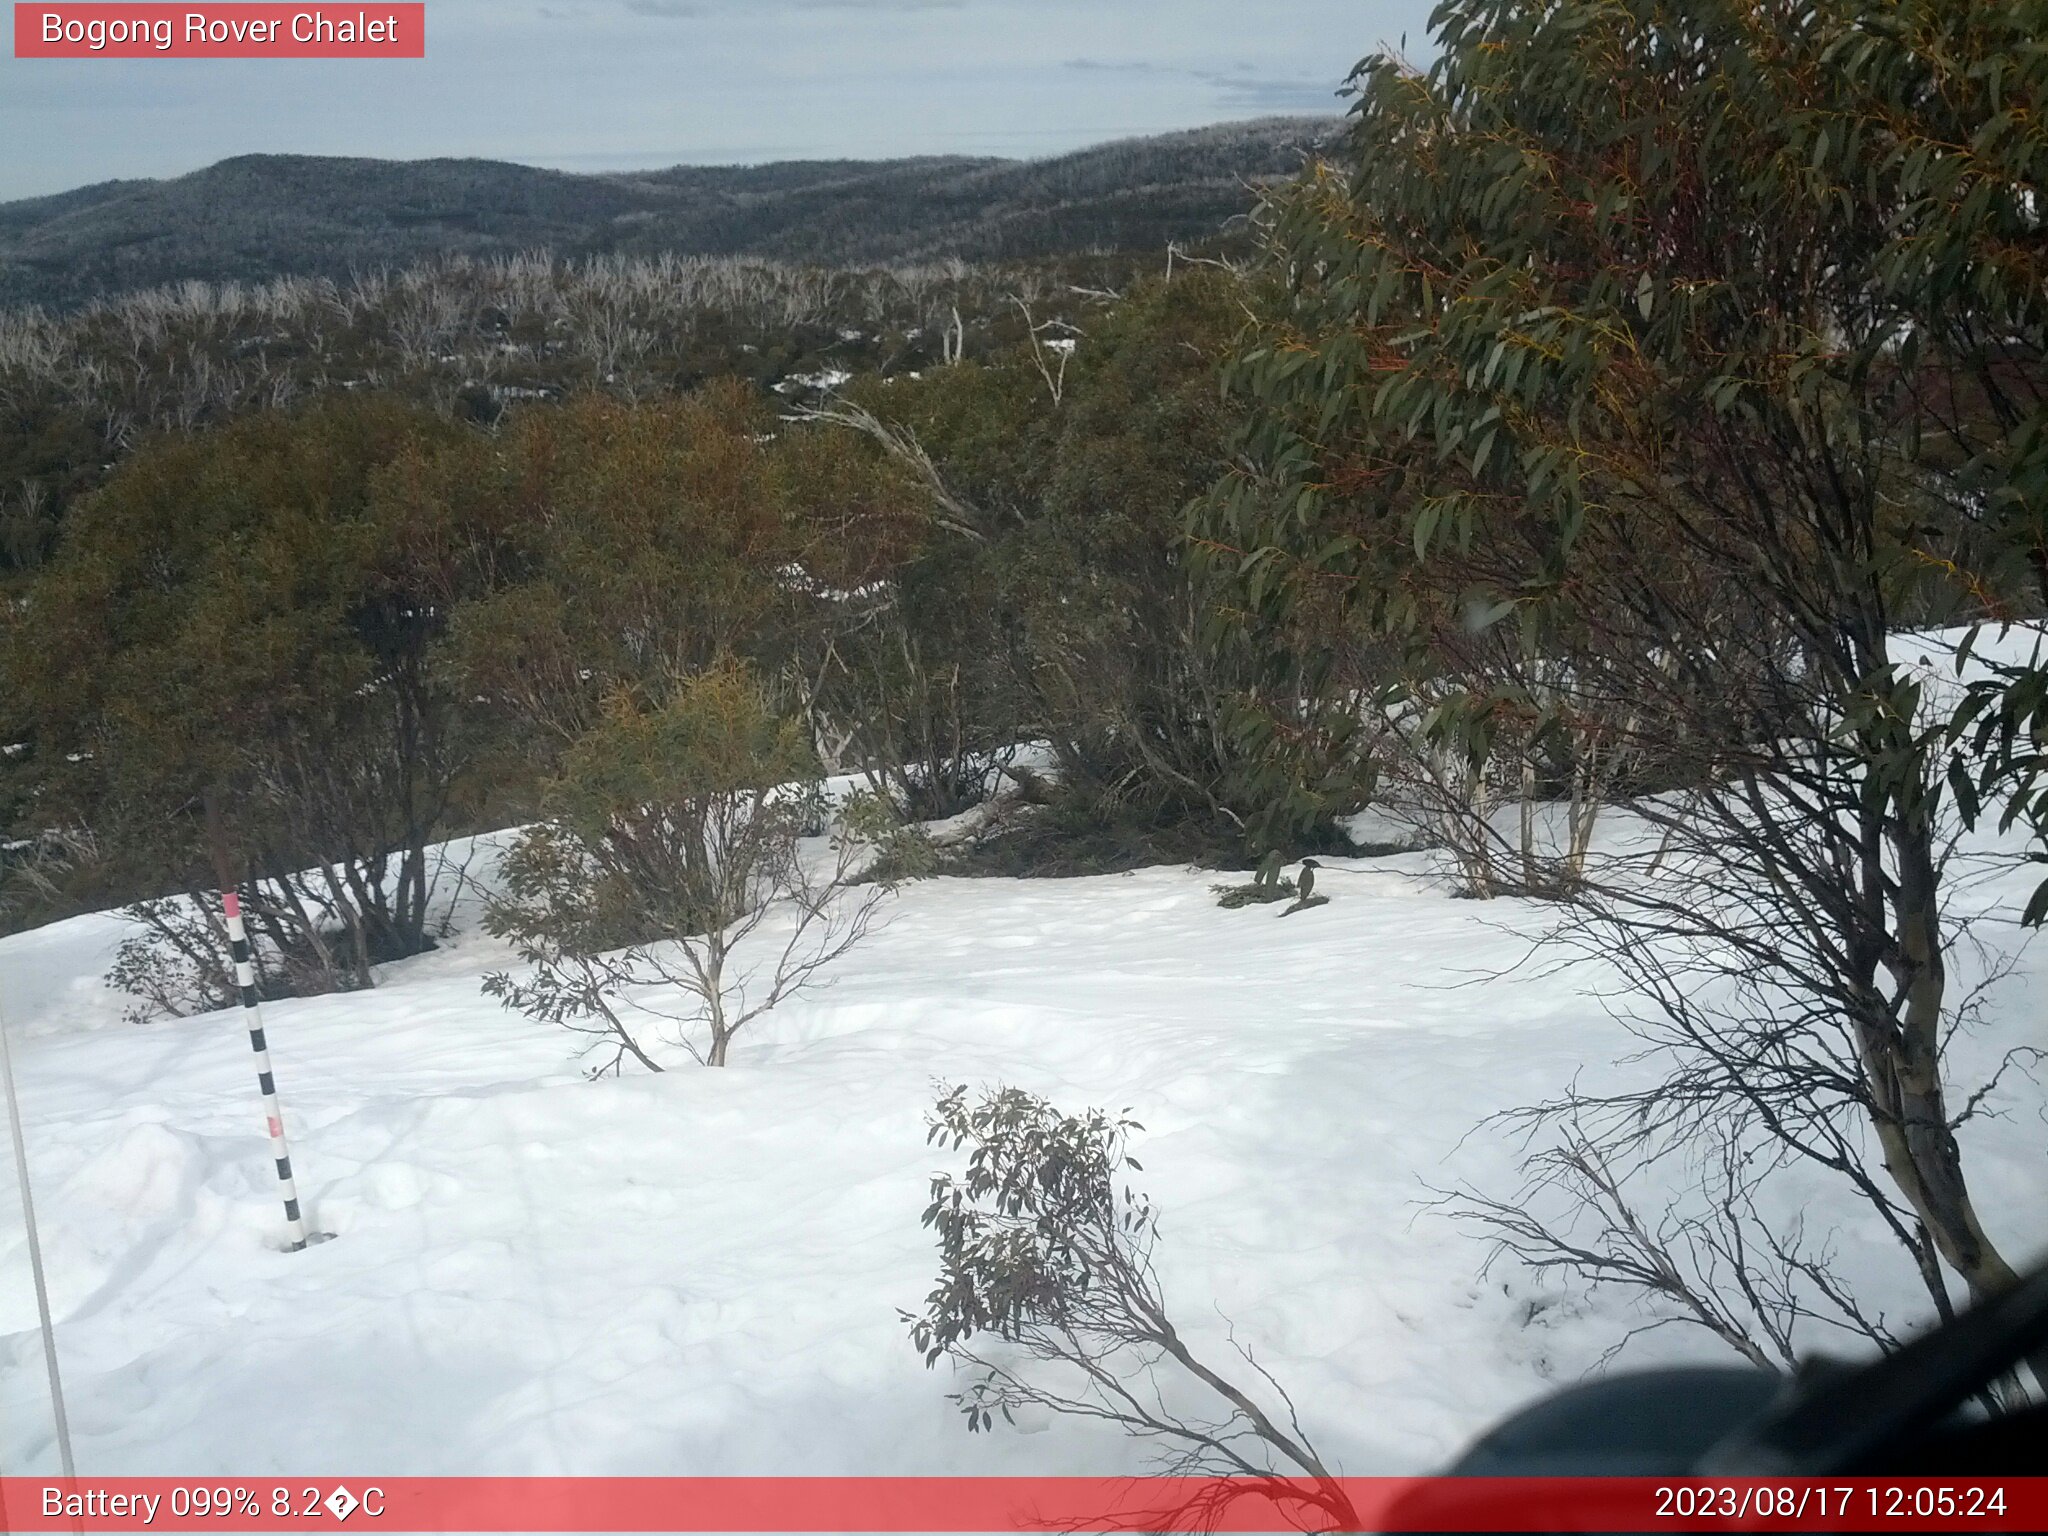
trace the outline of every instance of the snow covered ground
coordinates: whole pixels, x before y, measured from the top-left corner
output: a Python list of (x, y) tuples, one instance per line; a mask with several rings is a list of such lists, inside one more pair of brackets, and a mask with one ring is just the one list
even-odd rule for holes
[[(1283, 919), (1274, 907), (1219, 909), (1207, 874), (1175, 868), (1069, 881), (935, 880), (906, 887), (828, 988), (787, 1004), (738, 1041), (733, 1067), (586, 1081), (569, 1036), (500, 1009), (477, 985), (507, 954), (472, 929), (438, 952), (388, 969), (375, 993), (276, 1004), (265, 1011), (302, 1191), (329, 1244), (287, 1256), (241, 1019), (232, 1013), (132, 1028), (101, 981), (121, 920), (92, 916), (0, 942), (0, 1002), (13, 1029), (80, 1471), (98, 1474), (726, 1474), (1095, 1473), (1143, 1465), (1130, 1444), (1094, 1426), (1042, 1421), (971, 1438), (910, 1346), (898, 1310), (919, 1307), (936, 1264), (919, 1216), (939, 1153), (924, 1140), (934, 1081), (1019, 1084), (1070, 1108), (1128, 1106), (1147, 1129), (1136, 1144), (1164, 1219), (1160, 1264), (1170, 1302), (1196, 1339), (1223, 1354), (1226, 1324), (1289, 1389), (1326, 1454), (1353, 1475), (1428, 1469), (1506, 1410), (1588, 1370), (1642, 1315), (1503, 1267), (1482, 1280), (1479, 1242), (1424, 1206), (1432, 1185), (1513, 1186), (1514, 1146), (1472, 1128), (1489, 1111), (1648, 1069), (1614, 1065), (1631, 1043), (1591, 994), (1588, 973), (1514, 969), (1546, 918), (1538, 904), (1455, 900), (1420, 855), (1328, 862), (1325, 906)], [(2011, 1078), (1995, 1119), (1968, 1127), (1967, 1162), (1988, 1220), (2019, 1257), (2048, 1247), (2048, 1123), (2037, 1083)], [(0, 1465), (24, 1474), (56, 1465), (12, 1172), (0, 1188)], [(1966, 1073), (2009, 1044), (2048, 1041), (2032, 959), (1998, 993), (1990, 1029), (1956, 1047)], [(1915, 1314), (1900, 1266), (1845, 1209), (1840, 1247), (1876, 1301)], [(1620, 1364), (1734, 1357), (1697, 1331), (1668, 1327), (1631, 1342)]]

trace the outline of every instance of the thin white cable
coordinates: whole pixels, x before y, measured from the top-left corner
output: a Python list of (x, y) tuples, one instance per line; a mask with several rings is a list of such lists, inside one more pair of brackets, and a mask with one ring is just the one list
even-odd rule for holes
[(17, 1087), (4, 1015), (0, 1015), (0, 1077), (4, 1085), (13, 1151), (26, 1228), (28, 1254), (33, 1277), (58, 1446), (64, 1479), (69, 1483), (75, 1479), (75, 1465), (33, 1200)]

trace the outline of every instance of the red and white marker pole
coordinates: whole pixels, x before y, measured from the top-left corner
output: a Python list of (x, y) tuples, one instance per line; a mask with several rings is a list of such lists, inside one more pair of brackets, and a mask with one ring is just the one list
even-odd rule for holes
[(256, 1058), (259, 1086), (288, 1225), (289, 1252), (305, 1250), (308, 1241), (291, 1165), (258, 998), (253, 951), (246, 932), (237, 892), (223, 891), (222, 897), (241, 1002), (248, 1020), (251, 1045)]

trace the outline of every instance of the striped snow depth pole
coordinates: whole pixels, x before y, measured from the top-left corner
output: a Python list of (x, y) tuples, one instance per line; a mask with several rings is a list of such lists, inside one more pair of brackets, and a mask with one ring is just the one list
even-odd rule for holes
[(258, 998), (253, 953), (243, 920), (237, 892), (224, 890), (222, 897), (240, 997), (248, 1022), (251, 1045), (255, 1055), (267, 1129), (284, 1203), (290, 1240), (289, 1251), (296, 1252), (307, 1248), (307, 1236), (294, 1180)]

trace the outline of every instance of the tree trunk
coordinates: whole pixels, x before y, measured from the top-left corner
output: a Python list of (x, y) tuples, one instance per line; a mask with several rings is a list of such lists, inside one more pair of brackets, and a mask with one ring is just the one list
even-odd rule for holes
[(1525, 891), (1534, 892), (1540, 886), (1539, 863), (1536, 847), (1535, 818), (1535, 803), (1537, 787), (1536, 766), (1531, 748), (1524, 747), (1520, 776), (1520, 849), (1522, 865), (1522, 883)]
[(1900, 868), (1894, 905), (1898, 952), (1889, 969), (1904, 998), (1896, 1030), (1867, 1032), (1865, 1055), (1880, 1109), (1879, 1126), (1888, 1170), (1926, 1223), (1942, 1255), (1977, 1295), (2003, 1290), (2018, 1278), (1984, 1235), (1967, 1191), (1945, 1101), (1939, 1053), (1945, 973), (1934, 892), (1934, 870), (1923, 818), (1915, 816), (1895, 829), (1893, 840)]
[[(1899, 809), (1889, 834), (1898, 868), (1892, 901), (1897, 949), (1886, 965), (1904, 1001), (1895, 1024), (1888, 1028), (1873, 1020), (1859, 1024), (1860, 1044), (1886, 1170), (1920, 1219), (1939, 1253), (1979, 1301), (2017, 1285), (2019, 1276), (1985, 1232), (1968, 1189), (1944, 1091), (1940, 1046), (1946, 985), (1933, 828), (1925, 805), (1916, 801)], [(2048, 1389), (2048, 1346), (2031, 1354), (2028, 1363), (2042, 1386)]]

